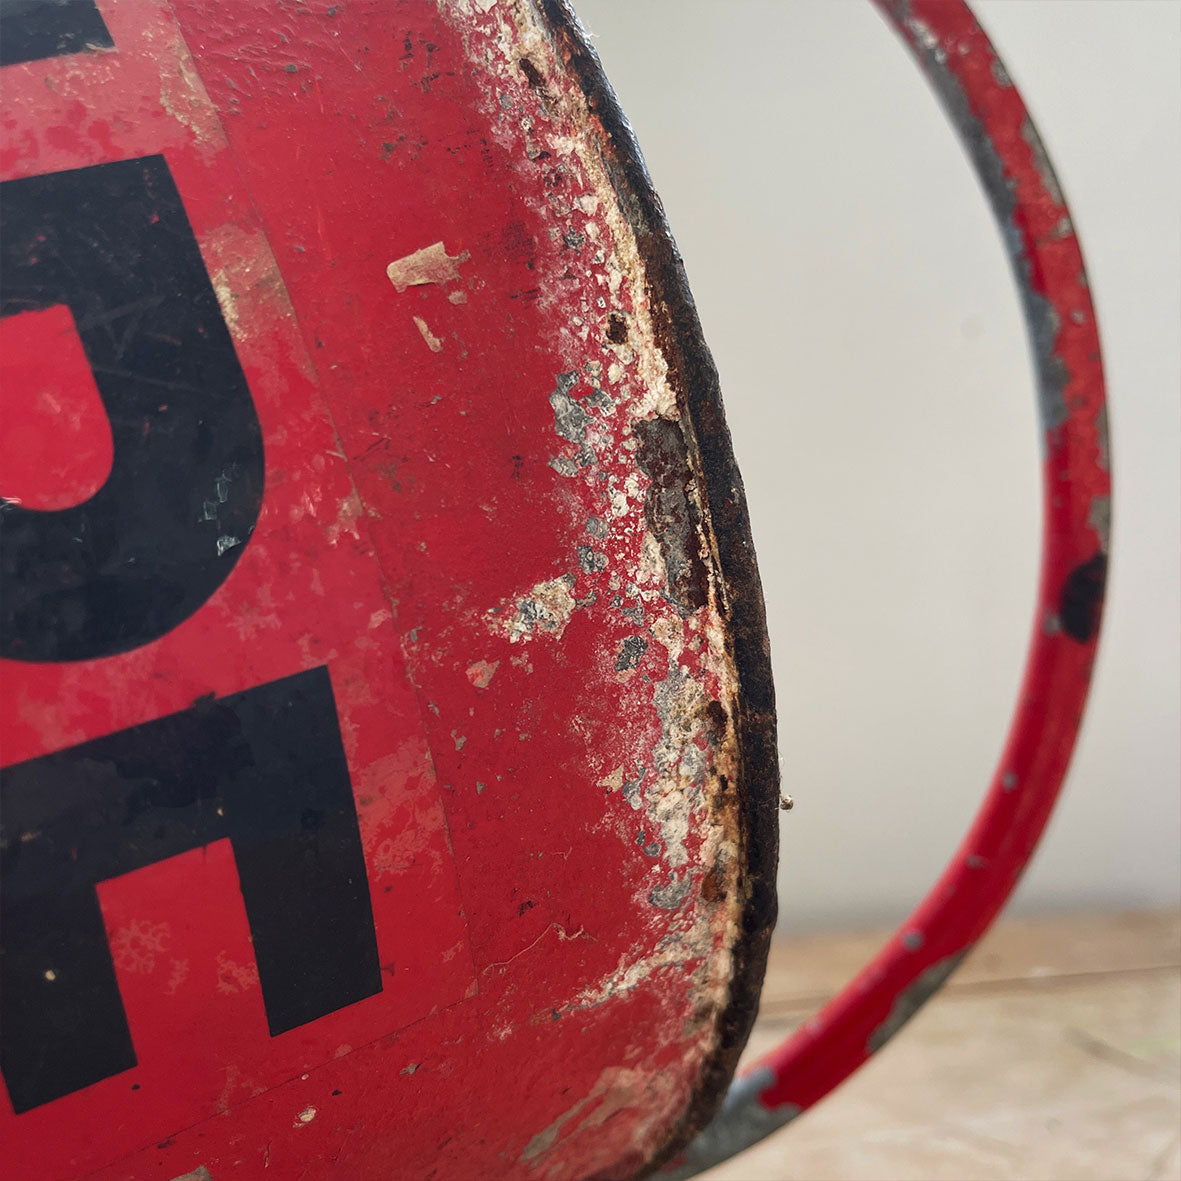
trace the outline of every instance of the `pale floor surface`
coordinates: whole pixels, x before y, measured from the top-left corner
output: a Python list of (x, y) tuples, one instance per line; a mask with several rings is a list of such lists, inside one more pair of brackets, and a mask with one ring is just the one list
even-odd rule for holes
[[(1070, 916), (1003, 922), (990, 933), (951, 981), (877, 1057), (827, 1100), (775, 1136), (701, 1177), (714, 1181), (1181, 1181), (1181, 913)], [(826, 935), (780, 941), (773, 949), (758, 1020), (744, 1062), (764, 1052), (806, 1017), (869, 957), (880, 935)]]

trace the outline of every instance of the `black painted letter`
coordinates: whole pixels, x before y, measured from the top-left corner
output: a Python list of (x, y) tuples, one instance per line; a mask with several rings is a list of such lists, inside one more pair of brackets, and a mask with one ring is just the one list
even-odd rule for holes
[(61, 55), (71, 55), (97, 49), (112, 49), (114, 44), (93, 0), (0, 0), (0, 66), (45, 59)]
[[(193, 614), (224, 581), (250, 538), (261, 504), (265, 468), (261, 432), (252, 399), (188, 219), (163, 157), (153, 156), (0, 183), (0, 316), (66, 304), (70, 309), (109, 419), (115, 448), (112, 469), (104, 486), (86, 502), (60, 511), (36, 511), (0, 500), (0, 656), (27, 661), (74, 661), (108, 656), (150, 643)], [(26, 391), (4, 390), (4, 398), (20, 397)]]
[(382, 991), (373, 919), (358, 823), (327, 669), (317, 668), (70, 748), (0, 770), (0, 919), (6, 940), (0, 979), (0, 1065), (14, 1108), (20, 1113), (134, 1066), (136, 1059), (99, 908), (96, 884), (227, 836), (232, 845), (254, 947), (270, 1034), (274, 1036)]

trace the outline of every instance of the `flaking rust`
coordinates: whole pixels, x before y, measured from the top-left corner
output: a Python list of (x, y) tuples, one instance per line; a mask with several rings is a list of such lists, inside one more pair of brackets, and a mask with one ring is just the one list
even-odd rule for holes
[[(569, 12), (555, 4), (446, 2), (439, 9), (460, 26), (471, 61), (483, 63), (485, 104), (501, 146), (514, 157), (554, 240), (567, 247), (566, 289), (539, 294), (566, 307), (559, 345), (566, 368), (538, 398), (548, 398), (554, 414), (554, 470), (567, 480), (563, 491), (570, 512), (585, 517), (589, 544), (579, 546), (568, 571), (488, 610), (485, 624), (512, 641), (558, 642), (577, 608), (603, 599), (642, 627), (602, 652), (622, 686), (642, 675), (644, 707), (659, 725), (656, 743), (598, 780), (608, 795), (619, 791), (630, 806), (627, 832), (653, 861), (654, 874), (634, 904), (650, 911), (654, 940), (638, 941), (607, 977), (591, 981), (566, 1007), (572, 1011), (604, 1005), (650, 981), (685, 994), (669, 1028), (621, 1032), (620, 1061), (640, 1064), (613, 1072), (608, 1105), (601, 1100), (602, 1079), (525, 1144), (519, 1162), (549, 1177), (584, 1176), (599, 1167), (590, 1138), (578, 1133), (622, 1112), (630, 1113), (632, 1150), (624, 1173), (645, 1172), (670, 1155), (712, 1112), (746, 1037), (773, 914), (763, 883), (777, 800), (775, 774), (765, 766), (767, 718), (751, 749), (742, 749), (749, 709), (730, 633), (730, 601), (737, 592), (749, 598), (761, 651), (741, 654), (748, 671), (766, 657), (757, 574), (723, 566), (707, 488), (744, 524), (741, 487), (732, 466), (713, 373), (680, 275), (667, 273), (679, 265), (633, 144), (607, 128), (602, 113), (621, 119)], [(704, 470), (697, 418), (724, 452), (714, 471)], [(655, 1052), (679, 1046), (679, 1070), (671, 1076)], [(692, 1085), (656, 1084), (678, 1074)]]

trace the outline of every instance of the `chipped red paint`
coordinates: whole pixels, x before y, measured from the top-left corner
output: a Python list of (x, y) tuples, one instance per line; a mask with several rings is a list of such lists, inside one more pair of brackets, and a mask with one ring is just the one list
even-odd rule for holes
[(1085, 704), (1096, 653), (1109, 545), (1111, 480), (1108, 459), (1105, 388), (1097, 326), (1077, 235), (1061, 190), (1022, 100), (973, 13), (959, 0), (874, 0), (912, 51), (955, 124), (989, 197), (1011, 259), (1024, 309), (1037, 380), (1043, 438), (1043, 543), (1038, 602), (1021, 693), (1006, 744), (983, 805), (970, 831), (935, 886), (882, 950), (836, 998), (736, 1080), (719, 1117), (666, 1174), (686, 1178), (762, 1139), (820, 1100), (875, 1053), (947, 979), (1006, 902), (1041, 835), (1066, 773)]
[[(769, 691), (758, 586), (720, 407), (702, 374), (709, 365), (662, 225), (620, 167), (639, 167), (568, 66), (574, 33), (525, 3), (306, 3), (97, 0), (110, 39), (3, 67), (3, 181), (159, 157), (179, 196), (253, 401), (265, 457), (265, 489), (253, 531), (209, 537), (234, 566), (202, 605), (162, 634), (87, 658), (20, 659), (20, 634), (0, 681), (4, 774), (27, 790), (8, 820), (41, 811), (58, 834), (53, 788), (29, 796), (44, 768), (124, 767), (97, 738), (180, 733), (230, 717), (254, 690), (325, 671), (352, 794), (380, 972), (347, 1004), (295, 1025), (276, 1016), (242, 882), (251, 852), (239, 832), (154, 860), (151, 849), (178, 825), (168, 791), (217, 751), (200, 749), (144, 781), (113, 826), (97, 802), (67, 840), (35, 825), (5, 832), (6, 874), (59, 846), (66, 866), (93, 862), (96, 831), (135, 832), (137, 865), (96, 883), (103, 930), (135, 1060), (82, 1086), (6, 1048), (5, 1175), (13, 1178), (498, 1177), (630, 1176), (676, 1147), (709, 1112), (746, 1036), (773, 912), (775, 765)], [(69, 485), (83, 504), (109, 460), (100, 438), (85, 465), (46, 442), (47, 466), (2, 489), (12, 503)], [(78, 369), (71, 324), (57, 311), (11, 308), (4, 332), (34, 332)], [(72, 943), (36, 943), (38, 997), (72, 981)], [(137, 435), (150, 440), (198, 390), (143, 372), (161, 391)], [(188, 807), (215, 836), (230, 805), (203, 780)], [(139, 332), (136, 308), (105, 309), (117, 352)], [(323, 815), (311, 808), (281, 838), (314, 842)], [(212, 521), (226, 501), (229, 467), (202, 494)], [(17, 399), (5, 411), (43, 432), (56, 427)], [(276, 879), (266, 906), (281, 913), (285, 882)], [(296, 699), (284, 688), (260, 716)], [(55, 410), (72, 423), (93, 404)], [(40, 898), (54, 881), (19, 881)], [(144, 810), (159, 826), (129, 828)]]

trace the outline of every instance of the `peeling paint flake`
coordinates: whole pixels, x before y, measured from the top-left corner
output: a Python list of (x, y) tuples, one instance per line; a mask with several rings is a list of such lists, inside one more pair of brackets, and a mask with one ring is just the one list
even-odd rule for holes
[(587, 442), (587, 427), (592, 420), (570, 395), (579, 378), (576, 372), (562, 373), (557, 376), (555, 389), (548, 397), (555, 416), (555, 428), (560, 437), (568, 441), (583, 444)]
[(499, 665), (500, 661), (492, 661), (480, 660), (469, 666), (466, 670), (466, 675), (473, 688), (484, 689), (488, 687)]
[(453, 256), (447, 254), (442, 241), (438, 242), (390, 262), (385, 272), (398, 293), (403, 293), (408, 287), (432, 284), (442, 285), (460, 277), (459, 265), (470, 259), (470, 253), (465, 251)]
[(487, 613), (485, 617), (490, 630), (495, 634), (505, 635), (512, 643), (532, 639), (537, 633), (546, 633), (560, 639), (570, 618), (577, 605), (572, 593), (574, 579), (572, 575), (564, 575), (558, 578), (537, 584), (525, 595), (515, 601), (515, 610), (506, 619), (499, 611)]
[(413, 320), (419, 332), (430, 351), (434, 353), (440, 352), (443, 347), (443, 343), (441, 339), (433, 334), (424, 319), (416, 315)]
[(684, 903), (688, 896), (692, 881), (687, 877), (678, 877), (675, 873), (665, 885), (654, 888), (649, 894), (649, 900), (654, 907), (665, 910), (676, 910)]

